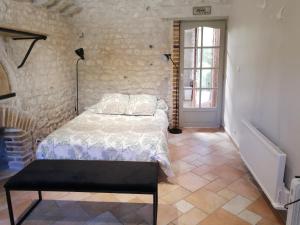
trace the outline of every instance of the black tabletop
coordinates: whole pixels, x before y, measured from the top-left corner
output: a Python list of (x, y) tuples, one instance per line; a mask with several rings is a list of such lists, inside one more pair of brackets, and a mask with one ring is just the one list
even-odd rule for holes
[(4, 187), (10, 190), (23, 190), (58, 191), (68, 191), (91, 192), (139, 193), (153, 193), (157, 187), (158, 163), (154, 162), (117, 161), (64, 160), (36, 160), (7, 181)]

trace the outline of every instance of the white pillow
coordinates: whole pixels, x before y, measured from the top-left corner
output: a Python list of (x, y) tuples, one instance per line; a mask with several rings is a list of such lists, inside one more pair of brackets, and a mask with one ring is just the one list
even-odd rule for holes
[(168, 106), (166, 102), (162, 99), (159, 99), (157, 102), (157, 109), (163, 110), (163, 111), (167, 112), (168, 110)]
[(129, 101), (129, 97), (128, 95), (113, 93), (115, 94), (104, 94), (101, 100), (97, 105), (97, 113), (107, 114), (118, 115), (125, 114)]
[(94, 112), (92, 113), (97, 113), (97, 107), (98, 103), (91, 106), (83, 108), (87, 111)]
[(128, 105), (126, 114), (130, 115), (145, 116), (153, 116), (156, 110), (157, 102), (157, 97), (155, 96), (143, 94), (139, 95), (130, 95), (129, 98), (129, 103)]

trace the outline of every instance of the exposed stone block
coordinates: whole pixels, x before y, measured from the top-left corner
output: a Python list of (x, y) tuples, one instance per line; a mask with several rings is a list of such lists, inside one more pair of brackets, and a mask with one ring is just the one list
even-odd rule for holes
[(24, 113), (20, 112), (15, 109), (11, 108), (6, 108), (0, 107), (0, 116), (1, 120), (0, 122), (0, 126), (5, 128), (1, 135), (3, 135), (5, 144), (6, 146), (6, 150), (8, 162), (10, 169), (21, 169), (34, 159), (32, 137), (32, 132), (35, 127), (34, 120)]

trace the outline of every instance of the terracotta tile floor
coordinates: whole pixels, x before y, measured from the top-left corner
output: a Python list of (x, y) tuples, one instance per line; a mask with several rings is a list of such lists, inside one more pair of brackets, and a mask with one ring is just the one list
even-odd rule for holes
[[(158, 224), (163, 225), (240, 225), (255, 224), (262, 225), (266, 224), (273, 225), (278, 225), (282, 224), (273, 212), (252, 180), (240, 157), (236, 148), (224, 132), (216, 130), (185, 129), (182, 135), (169, 135), (170, 158), (176, 176), (171, 178), (161, 178), (159, 185), (159, 201)], [(88, 193), (50, 193), (44, 193), (45, 199), (24, 223), (24, 225), (113, 225), (121, 224), (133, 225), (152, 224), (152, 197), (145, 195), (92, 194)], [(13, 200), (16, 214), (19, 215), (29, 204), (36, 197), (36, 193), (13, 192)], [(4, 194), (2, 189), (0, 195), (0, 225), (9, 224)]]

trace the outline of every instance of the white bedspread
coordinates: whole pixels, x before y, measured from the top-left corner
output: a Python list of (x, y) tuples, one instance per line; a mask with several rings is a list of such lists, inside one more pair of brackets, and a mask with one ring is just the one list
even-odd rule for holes
[(56, 130), (40, 143), (36, 153), (37, 159), (62, 159), (85, 160), (108, 160), (131, 161), (158, 161), (162, 169), (168, 177), (173, 175), (168, 156), (167, 133), (168, 121), (166, 113), (162, 110), (157, 110), (154, 116), (138, 116), (108, 115), (98, 114), (88, 111), (86, 111), (62, 127)]

